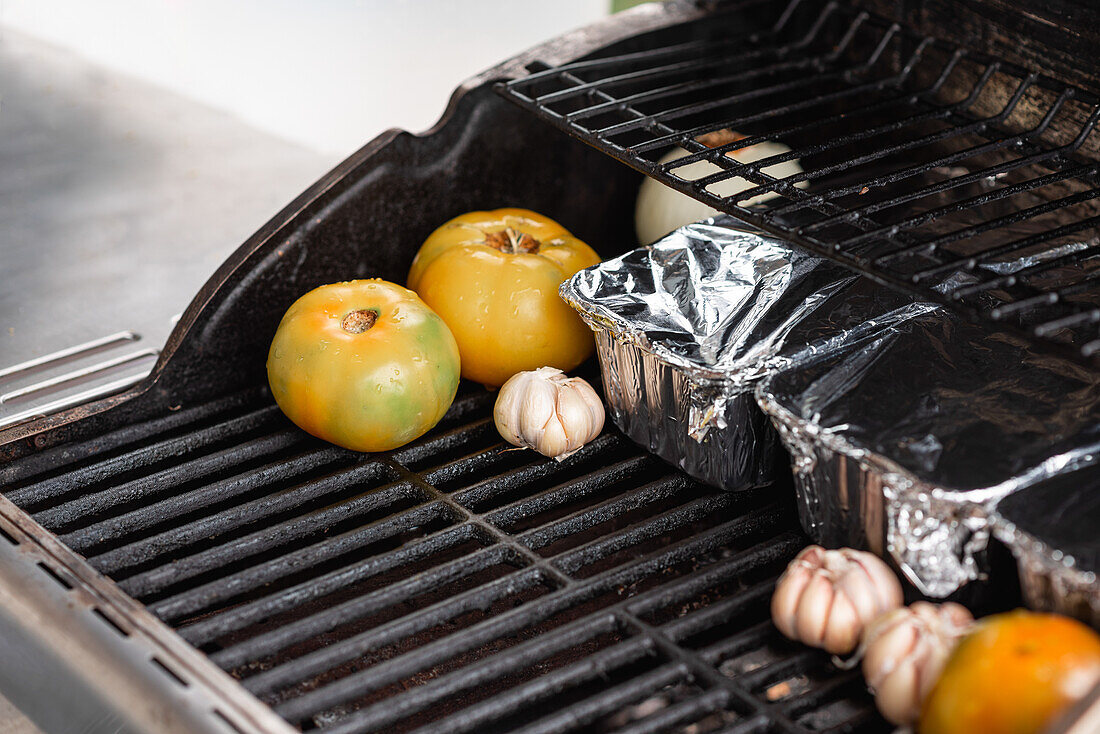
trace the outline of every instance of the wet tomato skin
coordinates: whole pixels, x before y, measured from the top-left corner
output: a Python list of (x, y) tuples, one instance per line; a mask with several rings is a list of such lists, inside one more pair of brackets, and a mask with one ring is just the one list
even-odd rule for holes
[(272, 394), (283, 412), (299, 427), (313, 435), (348, 449), (366, 452), (392, 450), (426, 433), (442, 418), (456, 394), (460, 370), (458, 348), (448, 327), (415, 293), (393, 283), (374, 279), (337, 283), (318, 287), (298, 299), (284, 314), (268, 353), (267, 372)]
[(441, 316), (454, 333), (461, 355), (463, 377), (497, 388), (514, 374), (549, 366), (568, 371), (583, 362), (595, 350), (592, 332), (558, 294), (560, 283), (581, 269), (600, 262), (598, 254), (555, 221), (528, 209), (509, 208), (470, 212), (450, 220), (434, 231), (421, 247), (410, 269), (408, 284)]
[(1060, 615), (1017, 610), (982, 619), (954, 650), (923, 707), (918, 731), (922, 734), (957, 734), (976, 732), (987, 734), (1039, 734), (1100, 679), (1100, 636), (1080, 622)]

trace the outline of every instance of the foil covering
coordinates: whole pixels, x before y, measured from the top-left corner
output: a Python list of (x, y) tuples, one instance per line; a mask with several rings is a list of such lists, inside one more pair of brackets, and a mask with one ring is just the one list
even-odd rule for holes
[(763, 410), (771, 416), (793, 458), (802, 524), (817, 541), (831, 545), (852, 545), (885, 551), (922, 593), (942, 598), (982, 574), (981, 555), (991, 535), (992, 510), (999, 501), (1017, 491), (1090, 463), (1100, 444), (1100, 388), (1095, 374), (1057, 357), (1036, 353), (1011, 335), (987, 332), (937, 308), (868, 335), (816, 360), (803, 360), (763, 381), (756, 394)]
[[(748, 228), (731, 217), (722, 216), (680, 229), (652, 245), (577, 273), (561, 286), (561, 296), (578, 311), (595, 332), (607, 406), (613, 421), (632, 439), (701, 480), (730, 491), (759, 486), (772, 482), (778, 441), (775, 432), (757, 406), (752, 391), (759, 380), (780, 366), (832, 349), (850, 328), (859, 333), (877, 325), (866, 316), (872, 305), (854, 311), (846, 295), (860, 280), (843, 268)], [(905, 303), (879, 297), (873, 306), (889, 311)]]
[(1100, 562), (1100, 467), (1093, 463), (1084, 469), (1059, 475), (1010, 495), (999, 503), (994, 512), (993, 533), (1010, 548), (1017, 561), (1022, 590), (1029, 607), (1071, 615), (1100, 628), (1100, 585), (1097, 580)]

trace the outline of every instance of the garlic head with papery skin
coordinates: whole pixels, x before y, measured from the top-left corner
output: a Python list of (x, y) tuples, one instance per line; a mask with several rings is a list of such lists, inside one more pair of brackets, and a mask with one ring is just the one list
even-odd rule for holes
[(866, 630), (861, 646), (863, 652), (862, 667), (865, 679), (874, 693), (877, 707), (887, 720), (897, 725), (909, 725), (917, 722), (922, 705), (938, 679), (951, 652), (973, 622), (973, 616), (964, 606), (951, 602), (937, 605), (927, 602), (916, 602), (910, 606), (893, 610), (876, 619)]
[(845, 654), (855, 649), (866, 626), (882, 613), (900, 606), (903, 601), (901, 586), (896, 576), (882, 560), (872, 554), (848, 548), (829, 550), (812, 544), (801, 551), (790, 564), (777, 583), (771, 606), (772, 618), (777, 628), (787, 637), (835, 654)]
[(521, 372), (509, 378), (501, 388), (494, 407), (494, 421), (501, 436), (512, 445), (532, 449), (543, 455), (561, 461), (598, 436), (603, 428), (605, 416), (604, 408), (598, 396), (590, 385), (580, 377), (569, 378), (560, 369), (543, 367), (533, 371)]

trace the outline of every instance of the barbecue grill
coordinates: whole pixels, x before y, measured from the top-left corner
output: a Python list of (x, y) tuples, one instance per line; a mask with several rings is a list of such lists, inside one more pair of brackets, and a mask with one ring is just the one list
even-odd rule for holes
[[(491, 421), (493, 394), (465, 383), (444, 421), (424, 438), (393, 452), (363, 455), (319, 443), (283, 419), (266, 389), (265, 354), (281, 314), (299, 294), (324, 283), (364, 276), (403, 281), (415, 250), (437, 224), (468, 209), (521, 205), (552, 216), (608, 257), (633, 248), (633, 204), (642, 172), (888, 285), (947, 304), (974, 320), (1014, 331), (1093, 370), (1100, 350), (1096, 191), (1097, 74), (1076, 61), (1096, 57), (1098, 12), (1068, 1), (1024, 13), (997, 0), (966, 4), (757, 0), (699, 3), (680, 1), (639, 8), (539, 46), (463, 84), (437, 127), (420, 136), (393, 129), (367, 144), (268, 222), (217, 271), (185, 312), (150, 377), (126, 392), (0, 431), (0, 689), (49, 730), (193, 732), (375, 731), (806, 732), (887, 731), (856, 673), (836, 670), (825, 655), (783, 640), (769, 623), (768, 602), (776, 577), (806, 540), (798, 526), (789, 485), (727, 494), (697, 483), (633, 445), (613, 428), (563, 463), (504, 448)], [(723, 153), (770, 137), (784, 139), (807, 173), (776, 180), (765, 162), (739, 164)], [(781, 195), (762, 209), (715, 196), (707, 187), (732, 176)], [(1012, 572), (994, 563), (994, 581), (980, 596), (987, 610), (1019, 603)], [(724, 171), (692, 182), (677, 176), (677, 168), (705, 157)], [(700, 133), (735, 128), (749, 137), (715, 149), (695, 142)], [(693, 154), (668, 165), (656, 161), (673, 144)]]

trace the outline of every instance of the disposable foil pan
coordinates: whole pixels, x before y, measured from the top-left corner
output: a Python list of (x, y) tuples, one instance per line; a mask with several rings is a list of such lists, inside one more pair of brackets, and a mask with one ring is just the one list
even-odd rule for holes
[(993, 533), (1010, 548), (1017, 561), (1022, 590), (1029, 607), (1071, 615), (1100, 628), (1100, 586), (1096, 577), (1100, 566), (1100, 468), (1094, 463), (1084, 469), (1059, 475), (1051, 479), (1023, 489), (999, 502), (994, 512)]
[[(630, 438), (704, 482), (732, 491), (771, 483), (778, 438), (756, 404), (752, 392), (758, 379), (807, 350), (827, 349), (846, 324), (865, 329), (864, 321), (848, 324), (842, 294), (857, 281), (847, 270), (750, 229), (730, 217), (722, 216), (680, 229), (652, 245), (577, 273), (561, 286), (561, 296), (578, 311), (595, 332), (607, 406), (612, 419)], [(798, 347), (784, 352), (785, 343)]]
[(943, 598), (984, 573), (980, 557), (990, 538), (993, 507), (1015, 492), (1091, 463), (1100, 443), (1100, 387), (1094, 374), (1057, 357), (1036, 353), (1012, 335), (987, 333), (938, 308), (890, 327), (816, 361), (803, 360), (761, 382), (757, 394), (761, 406), (772, 419), (792, 457), (802, 525), (819, 543), (869, 548), (891, 556), (908, 578), (925, 594)]

